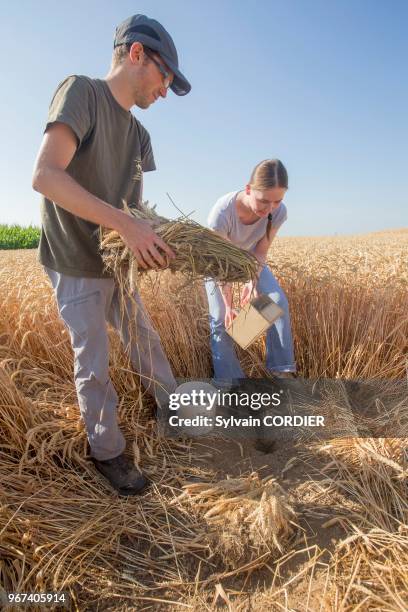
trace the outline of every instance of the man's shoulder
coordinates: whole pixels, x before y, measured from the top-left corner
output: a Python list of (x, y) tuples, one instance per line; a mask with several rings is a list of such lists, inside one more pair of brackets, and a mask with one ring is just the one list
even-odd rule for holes
[(85, 75), (72, 74), (67, 76), (59, 82), (58, 88), (64, 85), (69, 86), (76, 85), (80, 87), (89, 87), (96, 88), (97, 79), (94, 79)]
[(94, 97), (97, 95), (97, 80), (96, 80), (84, 75), (79, 75), (73, 74), (64, 78), (57, 86), (54, 94), (54, 98), (64, 96), (64, 97), (69, 96), (76, 98), (81, 96)]

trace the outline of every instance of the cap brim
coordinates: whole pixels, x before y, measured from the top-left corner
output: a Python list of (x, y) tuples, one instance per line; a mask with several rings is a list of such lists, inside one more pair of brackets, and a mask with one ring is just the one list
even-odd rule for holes
[(189, 93), (191, 89), (191, 85), (188, 81), (180, 71), (167, 56), (161, 53), (161, 57), (168, 67), (174, 74), (174, 78), (170, 88), (175, 94), (179, 96), (183, 96)]

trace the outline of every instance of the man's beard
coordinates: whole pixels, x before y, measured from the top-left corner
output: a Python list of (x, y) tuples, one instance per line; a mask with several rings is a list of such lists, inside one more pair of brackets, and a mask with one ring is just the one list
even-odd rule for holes
[(146, 109), (150, 106), (150, 102), (148, 102), (145, 100), (135, 100), (135, 105), (142, 109)]
[(133, 97), (135, 105), (142, 109), (147, 109), (150, 105), (151, 103), (150, 96), (148, 96), (146, 92), (139, 88), (134, 91)]

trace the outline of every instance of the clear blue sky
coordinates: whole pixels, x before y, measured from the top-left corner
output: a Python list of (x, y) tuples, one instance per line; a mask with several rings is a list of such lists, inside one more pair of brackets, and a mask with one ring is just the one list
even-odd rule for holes
[(209, 209), (220, 195), (244, 186), (254, 165), (266, 157), (280, 157), (289, 170), (290, 188), (285, 200), (289, 215), (280, 235), (327, 235), (363, 232), (407, 226), (408, 122), (407, 36), (408, 8), (407, 0), (384, 2), (369, 0), (218, 0), (131, 1), (72, 0), (68, 3), (51, 0), (13, 2), (4, 0), (0, 7), (2, 74), (2, 93), (0, 103), (3, 143), (0, 153), (0, 222), (40, 223), (39, 196), (31, 190), (31, 170), (41, 138), (49, 102), (56, 85), (68, 74), (83, 74), (95, 77), (106, 76), (110, 62), (114, 28), (125, 18), (139, 11), (159, 20), (172, 35), (178, 49), (181, 66), (192, 83), (192, 93), (181, 99), (172, 93), (146, 111), (132, 110), (150, 132), (158, 170), (145, 175), (145, 198), (157, 204), (161, 214), (176, 216), (166, 196), (167, 191), (185, 212), (195, 211), (193, 218), (204, 223)]

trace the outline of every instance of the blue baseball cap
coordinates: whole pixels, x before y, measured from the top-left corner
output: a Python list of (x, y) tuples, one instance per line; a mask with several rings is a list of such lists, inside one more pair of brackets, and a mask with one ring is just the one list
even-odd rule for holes
[(190, 92), (191, 85), (178, 68), (178, 54), (172, 38), (162, 25), (157, 21), (141, 14), (137, 14), (130, 17), (120, 24), (116, 29), (114, 43), (114, 47), (124, 44), (131, 44), (135, 42), (140, 42), (148, 48), (156, 52), (161, 57), (168, 67), (174, 74), (174, 78), (170, 88), (176, 95), (183, 96)]

